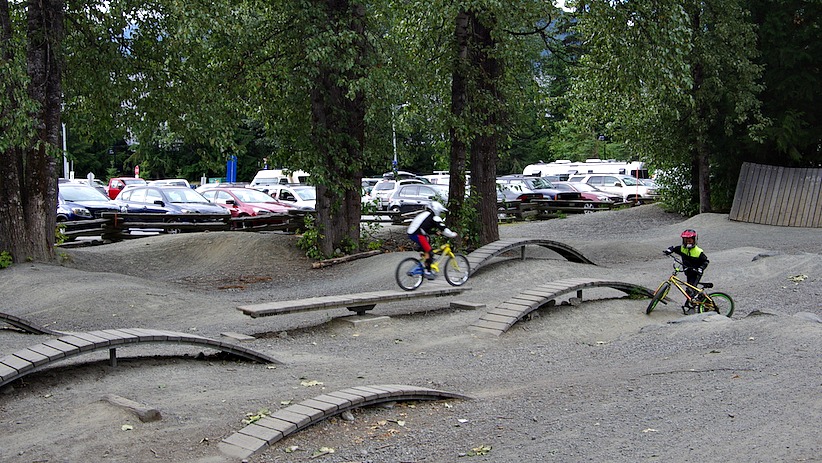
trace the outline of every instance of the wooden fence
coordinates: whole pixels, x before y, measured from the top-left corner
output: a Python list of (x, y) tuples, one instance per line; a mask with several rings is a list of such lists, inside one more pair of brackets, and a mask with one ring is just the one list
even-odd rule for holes
[(822, 227), (822, 168), (790, 168), (748, 163), (744, 163), (741, 169), (730, 215), (730, 220), (770, 225), (798, 227)]

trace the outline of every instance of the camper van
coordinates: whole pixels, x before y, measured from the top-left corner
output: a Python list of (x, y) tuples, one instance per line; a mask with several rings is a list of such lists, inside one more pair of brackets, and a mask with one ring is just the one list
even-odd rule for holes
[(541, 162), (527, 166), (523, 171), (523, 175), (532, 176), (558, 176), (565, 179), (572, 175), (603, 174), (625, 175), (637, 178), (645, 179), (650, 178), (648, 171), (643, 162), (637, 161), (630, 162), (611, 160), (588, 159), (584, 162), (574, 162), (567, 160), (558, 160), (548, 163)]
[(306, 184), (310, 174), (300, 170), (276, 169), (259, 170), (248, 186), (256, 189), (263, 189), (271, 186), (287, 184)]

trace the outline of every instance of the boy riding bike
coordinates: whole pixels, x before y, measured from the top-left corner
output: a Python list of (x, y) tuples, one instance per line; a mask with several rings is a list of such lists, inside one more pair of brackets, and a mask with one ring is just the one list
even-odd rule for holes
[(432, 280), (435, 276), (431, 269), (434, 258), (431, 252), (432, 248), (428, 237), (433, 233), (438, 234), (442, 234), (449, 238), (455, 238), (457, 234), (446, 227), (443, 218), (440, 216), (448, 210), (440, 203), (434, 200), (429, 208), (418, 214), (411, 222), (407, 230), (409, 239), (419, 245), (422, 250), (424, 257), (424, 264), (425, 268), (423, 276), (427, 279)]
[[(681, 236), (682, 242), (681, 246), (671, 246), (663, 251), (667, 256), (673, 253), (681, 256), (685, 274), (687, 278), (687, 283), (694, 286), (698, 284), (709, 261), (703, 250), (697, 246), (697, 232), (692, 229), (687, 229), (682, 232)], [(689, 296), (693, 297), (693, 290), (688, 289)]]

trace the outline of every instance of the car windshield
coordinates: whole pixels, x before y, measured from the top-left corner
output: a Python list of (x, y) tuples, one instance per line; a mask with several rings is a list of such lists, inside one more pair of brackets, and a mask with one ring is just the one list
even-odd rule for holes
[(166, 195), (172, 203), (208, 203), (209, 201), (199, 193), (189, 188), (175, 188), (165, 190)]
[(546, 179), (539, 177), (541, 178), (534, 178), (530, 180), (531, 188), (534, 189), (550, 189), (554, 188), (552, 183)]
[(309, 201), (316, 200), (316, 190), (311, 187), (299, 188), (293, 190), (296, 196), (305, 201)]
[(146, 183), (146, 181), (142, 179), (136, 178), (123, 178), (125, 179), (120, 179), (127, 185), (147, 184)]
[(240, 188), (231, 190), (231, 193), (238, 198), (241, 202), (250, 203), (276, 203), (276, 201), (270, 196), (260, 191), (252, 189), (244, 189)]
[(621, 179), (625, 185), (629, 186), (633, 186), (642, 185), (633, 178), (631, 177), (621, 177)]
[(65, 201), (108, 201), (109, 199), (93, 187), (85, 186), (69, 186), (61, 185), (59, 188), (60, 194)]
[(395, 186), (395, 182), (393, 181), (384, 181), (376, 184), (374, 188), (376, 190), (393, 190)]
[(599, 192), (600, 190), (587, 183), (575, 183), (574, 186), (578, 191), (587, 192)]

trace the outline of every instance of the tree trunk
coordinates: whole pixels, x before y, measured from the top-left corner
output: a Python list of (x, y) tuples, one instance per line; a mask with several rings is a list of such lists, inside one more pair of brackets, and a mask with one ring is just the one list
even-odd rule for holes
[[(711, 123), (710, 112), (702, 97), (704, 78), (704, 65), (700, 62), (695, 62), (692, 67), (693, 85), (692, 95), (695, 101), (697, 118), (695, 122), (695, 143), (692, 164), (692, 185), (698, 197), (699, 213), (712, 212), (710, 194), (709, 161), (710, 155), (707, 142), (709, 129)], [(698, 10), (692, 12), (692, 30), (701, 31), (701, 16)]]
[[(339, 82), (355, 82), (364, 76), (363, 61), (367, 52), (367, 41), (365, 35), (365, 10), (363, 6), (343, 0), (325, 0), (319, 3), (327, 13), (329, 24), (354, 33), (357, 38), (351, 46), (355, 47), (356, 65), (343, 70), (333, 62), (318, 63), (318, 73), (311, 93), (312, 127), (312, 142), (319, 156), (319, 166), (329, 174), (321, 176), (326, 180), (317, 186), (317, 215), (318, 247), (323, 256), (333, 256), (338, 250), (350, 253), (359, 249), (359, 241), (361, 210), (361, 187), (365, 125), (365, 97), (361, 90), (349, 97), (349, 88)], [(338, 176), (341, 181), (333, 182), (332, 176)]]
[[(63, 37), (64, 4), (62, 0), (30, 0), (27, 4), (27, 70), (30, 81), (27, 91), (30, 99), (38, 105), (37, 110), (29, 116), (36, 122), (36, 135), (22, 146), (8, 147), (0, 155), (4, 173), (0, 177), (0, 241), (0, 250), (8, 250), (15, 262), (32, 261), (47, 262), (53, 260), (56, 219), (57, 177), (55, 155), (59, 145), (62, 92), (61, 82), (62, 72), (61, 42)], [(3, 58), (11, 57), (13, 52), (5, 41), (10, 38), (12, 29), (8, 22), (8, 3), (4, 0), (0, 14), (5, 16), (2, 20)], [(15, 89), (13, 83), (3, 98), (15, 105), (20, 104), (11, 94)]]
[[(472, 210), (465, 205), (467, 163), (467, 143), (465, 134), (452, 124), (449, 133), (450, 140), (449, 181), (449, 213), (445, 223), (454, 230), (459, 230), (464, 241), (474, 230), (465, 230), (462, 224), (472, 223), (465, 218), (472, 216)], [(452, 76), (451, 97), (451, 113), (455, 121), (462, 120), (466, 106), (467, 96), (467, 73), (469, 49), (470, 21), (469, 13), (460, 10), (455, 20), (455, 30), (456, 54)]]
[(492, 54), (496, 47), (496, 43), (492, 36), (492, 31), (495, 26), (494, 18), (488, 19), (489, 23), (485, 23), (475, 14), (471, 14), (471, 49), (470, 61), (473, 68), (478, 70), (476, 86), (482, 94), (477, 100), (489, 102), (487, 107), (483, 107), (481, 124), (482, 128), (471, 143), (471, 155), (472, 177), (475, 181), (475, 193), (479, 196), (478, 209), (480, 227), (478, 239), (481, 246), (499, 239), (498, 218), (496, 203), (496, 165), (498, 156), (500, 115), (501, 95), (496, 85), (502, 74), (502, 64)]

